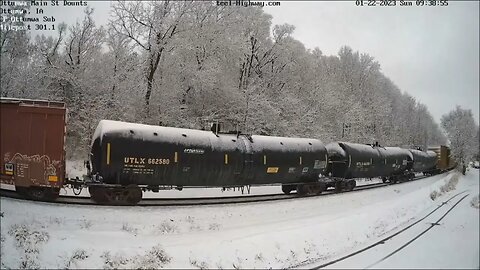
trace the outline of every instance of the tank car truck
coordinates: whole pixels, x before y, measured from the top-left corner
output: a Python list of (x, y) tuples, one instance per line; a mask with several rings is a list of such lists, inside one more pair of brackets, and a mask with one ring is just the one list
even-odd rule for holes
[(328, 163), (327, 176), (322, 178), (327, 187), (334, 187), (336, 191), (340, 191), (344, 189), (351, 190), (356, 186), (355, 178), (373, 178), (378, 177), (382, 178), (384, 182), (388, 181), (395, 183), (405, 177), (404, 172), (413, 166), (412, 155), (408, 150), (396, 147), (382, 147), (377, 144), (373, 145), (342, 142), (334, 142), (326, 145), (329, 159)]
[(138, 124), (106, 120), (101, 120), (97, 127), (92, 140), (91, 153), (91, 178), (99, 185), (91, 184), (89, 190), (93, 200), (99, 203), (119, 203), (136, 204), (142, 197), (142, 190), (158, 191), (159, 189), (193, 187), (219, 187), (274, 184), (282, 184), (282, 189), (286, 194), (296, 189), (299, 194), (318, 193), (322, 191), (317, 175), (325, 173), (327, 162), (327, 152), (323, 143), (317, 139), (293, 138), (238, 134), (225, 134), (207, 131)]
[(1, 132), (0, 136), (1, 152), (0, 162), (1, 170), (0, 181), (4, 184), (14, 185), (17, 192), (26, 197), (37, 200), (53, 200), (58, 197), (60, 188), (63, 186), (65, 178), (65, 152), (64, 148), (66, 121), (66, 111), (65, 104), (61, 102), (22, 99), (0, 98)]

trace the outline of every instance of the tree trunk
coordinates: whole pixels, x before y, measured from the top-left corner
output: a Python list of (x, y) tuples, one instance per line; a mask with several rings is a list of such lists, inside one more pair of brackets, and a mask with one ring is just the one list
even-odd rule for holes
[(147, 78), (147, 89), (145, 97), (145, 104), (148, 106), (150, 103), (150, 98), (152, 93), (152, 89), (154, 78), (155, 73), (158, 67), (161, 56), (164, 49), (163, 46), (159, 51), (159, 52), (151, 56), (150, 61), (150, 63)]

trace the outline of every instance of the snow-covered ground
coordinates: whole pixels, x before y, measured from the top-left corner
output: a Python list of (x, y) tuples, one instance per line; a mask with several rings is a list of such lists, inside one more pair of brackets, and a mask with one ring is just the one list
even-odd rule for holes
[[(464, 177), (453, 172), (412, 182), (375, 189), (317, 197), (300, 198), (295, 200), (229, 205), (174, 207), (123, 207), (58, 205), (1, 198), (1, 268), (230, 268), (298, 268), (313, 267), (341, 257), (378, 241), (415, 222), (456, 194), (465, 191), (445, 205), (434, 214), (393, 239), (366, 252), (329, 266), (333, 268), (363, 267), (384, 268), (394, 267), (479, 268), (479, 171), (471, 168)], [(466, 198), (462, 201), (436, 226), (396, 254), (379, 263), (375, 263), (410, 240), (438, 219), (463, 196), (469, 194)]]

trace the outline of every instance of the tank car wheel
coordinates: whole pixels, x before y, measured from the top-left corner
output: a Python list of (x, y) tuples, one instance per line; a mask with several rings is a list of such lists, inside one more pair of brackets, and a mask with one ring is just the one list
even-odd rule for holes
[(305, 184), (306, 194), (307, 195), (311, 195), (315, 193), (316, 192), (316, 188), (314, 184), (307, 184), (306, 186)]
[(326, 186), (324, 183), (319, 183), (315, 186), (315, 190), (314, 194), (317, 195), (319, 195), (328, 188)]
[(109, 201), (107, 195), (107, 188), (101, 187), (96, 187), (90, 186), (88, 189), (92, 200), (97, 203), (100, 204), (104, 204), (108, 202)]
[(347, 189), (348, 191), (352, 191), (356, 186), (356, 181), (354, 180), (349, 180), (347, 183)]
[(339, 181), (335, 182), (335, 192), (338, 193), (342, 192), (343, 188), (343, 183), (342, 181)]
[(143, 193), (142, 192), (141, 188), (136, 185), (128, 185), (125, 189), (125, 191), (123, 201), (127, 203), (129, 205), (135, 205), (139, 202), (141, 201)]
[(291, 192), (294, 188), (291, 187), (293, 186), (287, 185), (282, 185), (282, 192), (287, 195), (291, 193)]
[(90, 186), (87, 188), (90, 195), (91, 196), (93, 195), (91, 194), (95, 192), (95, 189)]
[(391, 185), (392, 184), (396, 184), (398, 180), (396, 177), (391, 177), (390, 180)]
[(95, 197), (97, 190), (98, 192), (98, 187), (94, 187), (90, 186), (88, 187), (88, 191), (91, 197), (93, 198), (94, 195)]
[(304, 186), (307, 195), (320, 195), (322, 192), (326, 190), (326, 187), (324, 183), (310, 183), (312, 184), (307, 184)]
[(303, 196), (307, 195), (308, 191), (307, 187), (303, 184), (300, 184), (296, 186), (297, 193), (299, 196)]
[(99, 204), (125, 205), (136, 205), (142, 198), (142, 192), (141, 188), (136, 185), (130, 185), (125, 187), (119, 187), (115, 188), (111, 187), (89, 187), (89, 191), (91, 195), (92, 200)]

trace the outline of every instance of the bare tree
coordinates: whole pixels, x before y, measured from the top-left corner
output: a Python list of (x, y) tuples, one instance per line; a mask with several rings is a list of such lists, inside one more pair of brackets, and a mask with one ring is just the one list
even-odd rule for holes
[(57, 30), (58, 36), (55, 37), (51, 36), (47, 37), (42, 34), (42, 35), (36, 37), (35, 41), (37, 49), (41, 56), (44, 60), (45, 66), (56, 68), (58, 68), (60, 51), (62, 43), (64, 40), (67, 30), (67, 25), (64, 23), (60, 23)]
[(147, 85), (145, 95), (145, 104), (147, 108), (150, 103), (155, 75), (160, 65), (161, 60), (166, 50), (172, 50), (172, 41), (177, 34), (182, 31), (182, 20), (189, 8), (192, 1), (163, 1), (133, 2), (127, 3), (124, 1), (118, 1), (113, 7), (113, 20), (111, 23), (113, 29), (131, 39), (142, 50), (146, 52), (147, 58), (145, 65), (145, 77)]
[(105, 33), (103, 27), (96, 27), (92, 15), (94, 10), (91, 8), (85, 8), (85, 16), (82, 22), (78, 22), (69, 29), (70, 34), (65, 43), (66, 57), (65, 62), (72, 70), (76, 70), (80, 68), (85, 67), (84, 62), (94, 59), (92, 56), (99, 52), (104, 41)]

